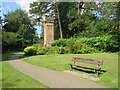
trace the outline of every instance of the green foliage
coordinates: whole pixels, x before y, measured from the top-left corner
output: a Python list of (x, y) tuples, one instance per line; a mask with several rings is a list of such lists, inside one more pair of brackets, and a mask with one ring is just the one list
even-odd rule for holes
[(55, 47), (55, 53), (58, 54), (67, 54), (68, 52), (67, 47)]
[(40, 47), (38, 48), (37, 49), (36, 54), (39, 55), (45, 55), (46, 54), (46, 50), (48, 50), (44, 47)]
[(56, 40), (50, 45), (54, 46), (65, 47), (66, 45), (67, 39), (59, 39), (57, 40)]
[(99, 50), (105, 51), (116, 52), (114, 51), (119, 51), (119, 47), (118, 36), (112, 35), (104, 35), (102, 36), (90, 38), (77, 38), (76, 40), (79, 42), (87, 44), (87, 45), (95, 48)]
[(36, 55), (36, 50), (38, 50), (34, 47), (31, 46), (27, 47), (24, 49), (25, 54), (30, 56), (35, 55)]
[(67, 46), (69, 49), (69, 53), (78, 54), (80, 53), (83, 54), (95, 52), (97, 52), (97, 50), (93, 48), (89, 47), (88, 46), (84, 44), (71, 39), (69, 41), (68, 39)]
[(49, 47), (47, 48), (46, 49), (46, 54), (67, 54), (68, 52), (66, 48), (67, 47)]
[(56, 54), (56, 48), (54, 47), (47, 47), (46, 50), (46, 55), (52, 54)]
[(31, 28), (30, 30), (29, 27), (30, 26), (23, 24), (19, 27), (18, 35), (19, 33), (19, 42), (23, 43), (22, 44), (22, 48), (23, 48), (27, 46), (32, 45), (34, 36), (34, 32)]
[(17, 45), (16, 42), (17, 42), (17, 38), (18, 34), (11, 32), (6, 32), (2, 31), (2, 48), (3, 52), (4, 52), (12, 50), (12, 51), (15, 50), (15, 45)]
[(30, 20), (28, 16), (27, 12), (23, 11), (25, 10), (18, 9), (12, 12), (9, 12), (9, 13), (5, 15), (5, 21), (8, 22), (4, 27), (6, 31), (11, 32), (15, 32), (13, 33), (18, 32), (19, 27), (23, 24), (28, 25), (30, 25)]
[[(16, 42), (12, 42), (12, 44), (16, 44), (17, 45), (13, 47), (17, 50), (20, 50), (35, 43), (37, 39), (36, 40), (37, 36), (35, 34), (35, 30), (33, 26), (31, 25), (31, 21), (29, 17), (28, 16), (27, 12), (23, 11), (25, 10), (18, 9), (12, 12), (9, 12), (9, 13), (5, 15), (5, 17), (4, 21), (7, 22), (3, 27), (3, 31), (6, 32), (14, 33), (18, 35), (17, 36), (16, 39), (12, 39), (14, 40), (18, 40)], [(10, 37), (14, 37), (16, 35), (9, 35), (8, 38)], [(3, 37), (7, 37), (5, 36), (4, 35), (6, 34), (4, 34), (3, 33)], [(6, 45), (10, 47), (10, 44), (8, 44)], [(11, 42), (11, 40), (8, 41)], [(5, 44), (4, 41), (3, 44)], [(8, 40), (7, 38), (6, 40)], [(6, 49), (8, 49), (7, 47)]]
[(67, 41), (67, 46), (69, 49), (69, 53), (74, 53), (74, 48), (75, 40), (70, 39), (70, 40)]

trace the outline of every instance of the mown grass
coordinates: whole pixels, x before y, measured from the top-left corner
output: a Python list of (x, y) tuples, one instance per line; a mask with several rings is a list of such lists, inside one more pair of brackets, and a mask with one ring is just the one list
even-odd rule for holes
[[(101, 81), (97, 81), (97, 82), (108, 86), (114, 88), (118, 88), (118, 54), (116, 53), (96, 53), (94, 54), (71, 54), (55, 55), (42, 55), (27, 57), (23, 59), (23, 61), (36, 65), (41, 66), (46, 68), (50, 68), (50, 69), (62, 71), (66, 70), (70, 70), (70, 66), (66, 63), (70, 63), (73, 61), (71, 61), (73, 57), (89, 58), (90, 59), (103, 60), (103, 64), (102, 69), (105, 70), (106, 70), (106, 72), (102, 72), (104, 73), (99, 76), (100, 80)], [(87, 72), (87, 74), (95, 74), (90, 72), (89, 73), (85, 70), (86, 71), (84, 71), (81, 70), (82, 73), (86, 73)]]
[[(29, 76), (22, 73), (17, 70), (10, 65), (7, 60), (8, 60), (9, 56), (13, 54), (11, 53), (12, 54), (8, 53), (5, 55), (4, 53), (3, 58), (3, 60), (6, 59), (4, 60), (6, 61), (1, 61), (0, 63), (2, 63), (2, 88), (49, 88), (49, 87), (43, 84)], [(5, 56), (7, 57), (4, 57)]]

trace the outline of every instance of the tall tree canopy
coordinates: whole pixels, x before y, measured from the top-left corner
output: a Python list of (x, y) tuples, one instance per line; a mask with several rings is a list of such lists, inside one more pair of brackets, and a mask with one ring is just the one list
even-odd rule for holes
[[(118, 13), (119, 11), (117, 8), (119, 3), (115, 2), (102, 2), (97, 0), (96, 2), (61, 2), (57, 3), (57, 7), (56, 8), (56, 3), (40, 2), (34, 2), (30, 5), (31, 11), (30, 9), (31, 14), (32, 14), (36, 15), (41, 16), (45, 14), (49, 14), (49, 16), (54, 16), (55, 18), (55, 37), (56, 39), (59, 38), (61, 33), (59, 29), (60, 27), (59, 22), (61, 25), (62, 33), (62, 37), (65, 38), (69, 38), (75, 36), (85, 36), (89, 37), (98, 36), (102, 34), (113, 32), (115, 31), (115, 27), (117, 27), (113, 24), (115, 21), (115, 20), (118, 16), (117, 12), (116, 14), (116, 9)], [(58, 18), (57, 9), (59, 9), (59, 20)], [(116, 32), (118, 30), (117, 28)]]
[[(9, 12), (9, 13), (5, 15), (5, 20), (3, 20), (7, 23), (3, 26), (3, 47), (5, 47), (5, 48), (9, 46), (10, 46), (9, 49), (10, 51), (10, 49), (13, 50), (13, 45), (10, 45), (9, 43), (10, 41), (11, 38), (11, 44), (13, 41), (12, 41), (14, 37), (15, 39), (14, 41), (17, 42), (12, 44), (16, 45), (14, 47), (14, 49), (22, 49), (27, 46), (30, 45), (31, 45), (35, 42), (33, 41), (35, 37), (36, 39), (35, 30), (37, 29), (33, 28), (32, 24), (31, 26), (31, 22), (30, 18), (29, 18), (27, 13), (24, 11), (20, 9), (17, 10), (13, 12)], [(7, 42), (8, 40), (10, 40), (9, 41), (7, 44)], [(16, 36), (17, 34), (17, 38)], [(8, 38), (7, 40), (8, 37), (9, 39)]]

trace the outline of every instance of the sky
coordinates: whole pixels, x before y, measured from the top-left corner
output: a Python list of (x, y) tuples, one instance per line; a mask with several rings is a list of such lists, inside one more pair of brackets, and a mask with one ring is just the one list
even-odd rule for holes
[[(33, 1), (37, 1), (35, 0), (3, 0), (0, 2), (0, 6), (3, 6), (0, 8), (1, 10), (0, 17), (1, 15), (3, 19), (4, 18), (4, 14), (8, 14), (6, 13), (14, 11), (17, 9), (22, 9), (27, 11), (28, 13), (29, 11), (29, 4), (33, 2)], [(36, 31), (39, 36), (41, 32), (41, 27), (39, 26), (33, 26), (38, 30)], [(30, 16), (29, 12), (28, 15)]]

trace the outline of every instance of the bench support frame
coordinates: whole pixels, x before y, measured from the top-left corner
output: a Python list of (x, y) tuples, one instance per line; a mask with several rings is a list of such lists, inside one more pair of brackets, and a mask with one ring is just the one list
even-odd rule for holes
[[(97, 68), (100, 68), (98, 70), (96, 69), (91, 68), (95, 71), (95, 77), (98, 77), (99, 72), (101, 69), (100, 65), (103, 65), (103, 61), (99, 62), (101, 61), (93, 60), (93, 61), (97, 62), (96, 66), (97, 64)], [(76, 63), (75, 62), (79, 62), (80, 61), (76, 60), (76, 58), (79, 59), (81, 59), (81, 58), (76, 57), (75, 59), (74, 57), (72, 61), (74, 61), (74, 64)], [(70, 66), (70, 71), (72, 71), (72, 69), (73, 69), (71, 64), (69, 63), (68, 63)], [(90, 60), (92, 63), (92, 59), (84, 59), (82, 58), (82, 59), (87, 61), (88, 60)], [(81, 67), (76, 65), (74, 66)], [(88, 69), (92, 69), (90, 68), (88, 67)], [(93, 62), (92, 64), (94, 64)], [(83, 66), (82, 68), (84, 68)], [(86, 62), (85, 61), (85, 63), (86, 63)]]

